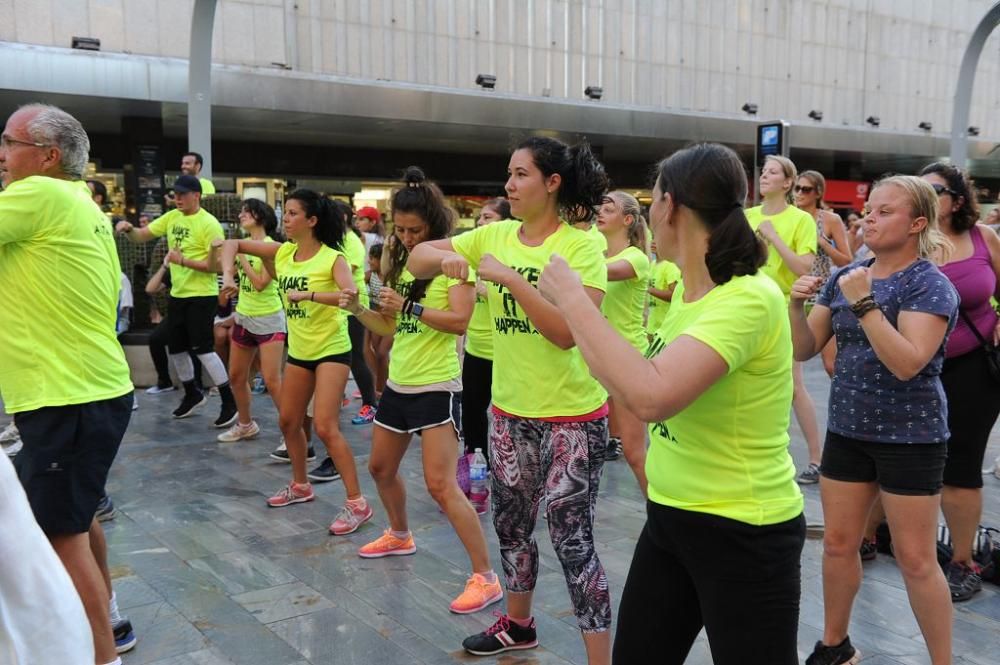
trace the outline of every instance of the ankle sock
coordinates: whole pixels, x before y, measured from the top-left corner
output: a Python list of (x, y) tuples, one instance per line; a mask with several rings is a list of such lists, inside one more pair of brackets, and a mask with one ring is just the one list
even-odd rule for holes
[(367, 500), (362, 496), (356, 499), (347, 499), (346, 503), (348, 507), (357, 510), (364, 510), (367, 506)]
[(111, 624), (114, 625), (118, 623), (122, 620), (117, 603), (116, 594), (112, 592), (109, 604), (109, 615)]
[(394, 537), (400, 540), (405, 540), (410, 537), (410, 531), (402, 531), (390, 530), (390, 534)]
[(524, 628), (530, 627), (533, 621), (533, 617), (529, 617), (525, 619), (520, 619), (512, 617), (508, 615), (509, 620), (514, 623)]
[(494, 571), (491, 570), (483, 573), (476, 573), (483, 578), (485, 582), (489, 584), (493, 584), (498, 582), (498, 577)]

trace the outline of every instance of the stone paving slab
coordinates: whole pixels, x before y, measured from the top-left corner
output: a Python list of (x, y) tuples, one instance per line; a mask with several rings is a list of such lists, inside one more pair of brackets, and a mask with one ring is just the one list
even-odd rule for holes
[[(276, 418), (268, 396), (254, 397), (262, 432), (257, 440), (220, 445), (211, 424), (218, 398), (196, 417), (178, 422), (168, 416), (179, 395), (148, 396), (139, 392), (140, 403), (109, 479), (109, 490), (120, 513), (105, 525), (119, 605), (132, 621), (140, 643), (124, 660), (125, 665), (455, 665), (565, 665), (585, 663), (585, 654), (544, 519), (539, 515), (536, 532), (540, 553), (540, 575), (534, 600), (541, 648), (492, 658), (475, 658), (461, 651), (460, 639), (493, 623), (489, 610), (468, 617), (449, 614), (446, 604), (462, 589), (470, 567), (458, 539), (423, 487), (417, 438), (403, 461), (410, 522), (419, 551), (413, 556), (364, 561), (356, 556), (357, 547), (378, 536), (387, 525), (366, 465), (371, 427), (348, 424), (360, 404), (355, 401), (342, 417), (345, 435), (355, 452), (363, 489), (376, 508), (373, 521), (347, 537), (331, 537), (326, 529), (345, 499), (341, 482), (316, 485), (317, 501), (276, 510), (266, 507), (265, 498), (289, 481), (290, 468), (267, 457), (279, 439)], [(883, 555), (865, 566), (865, 580), (856, 603), (850, 636), (865, 654), (864, 665), (913, 665), (929, 663), (899, 572), (892, 559)], [(597, 511), (596, 540), (615, 601), (620, 597), (636, 539), (644, 522), (643, 501), (624, 460), (606, 465)], [(955, 663), (996, 665), (1000, 648), (1000, 587), (988, 586), (979, 596), (955, 608)], [(822, 632), (821, 541), (808, 540), (802, 557), (803, 589), (798, 651), (803, 661)], [(806, 366), (807, 385), (818, 406), (822, 429), (829, 383), (819, 363)], [(987, 476), (985, 522), (1000, 526), (1000, 480)], [(817, 486), (804, 487), (808, 521), (822, 521)], [(698, 665), (712, 663), (703, 633), (686, 661)], [(791, 451), (798, 467), (806, 461), (805, 445), (793, 419)], [(491, 555), (498, 569), (496, 539), (488, 516), (483, 519)], [(1000, 456), (1000, 435), (993, 435), (987, 460)]]

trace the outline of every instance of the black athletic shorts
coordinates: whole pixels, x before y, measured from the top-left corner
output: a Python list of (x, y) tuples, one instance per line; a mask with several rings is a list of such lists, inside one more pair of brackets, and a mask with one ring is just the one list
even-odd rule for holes
[(104, 492), (107, 476), (131, 417), (134, 396), (131, 392), (118, 398), (76, 405), (47, 407), (15, 414), (14, 419), (24, 445), (15, 459), (15, 467), (39, 526), (48, 536), (84, 533), (88, 531)]
[(178, 298), (170, 297), (168, 301), (168, 349), (171, 354), (182, 353), (190, 351), (197, 355), (208, 353), (214, 351), (214, 321), (218, 306), (218, 298), (214, 296), (193, 296), (195, 297)]
[(384, 390), (375, 415), (374, 423), (388, 430), (399, 433), (413, 433), (450, 423), (456, 431), (456, 435), (460, 435), (461, 411), (461, 392), (437, 391), (414, 394), (400, 393), (387, 386)]
[(877, 482), (880, 488), (887, 493), (902, 495), (935, 495), (941, 492), (947, 449), (947, 443), (884, 443), (863, 441), (839, 435), (828, 430), (823, 450), (820, 471), (822, 476), (835, 480), (847, 482)]
[(290, 355), (287, 358), (287, 363), (310, 371), (315, 372), (319, 365), (326, 363), (337, 363), (351, 366), (351, 351), (327, 356), (313, 360), (302, 360), (295, 358)]

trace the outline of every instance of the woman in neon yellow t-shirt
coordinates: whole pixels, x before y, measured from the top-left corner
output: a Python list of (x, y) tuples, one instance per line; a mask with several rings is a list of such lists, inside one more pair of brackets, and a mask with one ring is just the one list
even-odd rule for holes
[[(643, 317), (646, 304), (650, 265), (645, 249), (647, 245), (646, 223), (636, 199), (626, 192), (614, 191), (607, 195), (598, 212), (597, 227), (607, 240), (607, 254), (608, 288), (601, 307), (605, 315), (617, 332), (632, 343), (637, 350), (644, 351), (648, 345), (643, 325)], [(622, 406), (609, 399), (609, 430), (611, 435), (606, 459), (615, 460), (623, 453), (645, 495), (647, 482), (644, 469), (646, 453), (646, 429), (644, 423)]]
[(454, 237), (420, 245), (411, 254), (407, 267), (417, 277), (430, 278), (440, 274), (465, 279), (472, 267), (488, 285), (488, 300), (494, 327), (493, 424), (490, 435), (494, 524), (499, 540), (508, 595), (507, 613), (487, 631), (467, 638), (462, 645), (472, 654), (489, 655), (512, 649), (530, 649), (538, 644), (530, 608), (537, 575), (538, 552), (533, 533), (541, 498), (545, 496), (550, 538), (564, 569), (577, 620), (592, 665), (609, 663), (611, 608), (606, 575), (593, 545), (594, 508), (607, 445), (607, 394), (590, 375), (558, 310), (543, 299), (534, 286), (553, 252), (562, 254), (581, 275), (589, 298), (599, 306), (608, 282), (603, 253), (591, 234), (563, 222), (591, 220), (607, 188), (607, 175), (586, 144), (570, 147), (552, 138), (534, 137), (523, 142), (510, 158), (506, 189), (515, 220), (497, 222)]
[(424, 476), (428, 491), (448, 518), (469, 554), (473, 572), (464, 590), (450, 605), (451, 612), (463, 614), (475, 612), (503, 599), (503, 590), (490, 564), (484, 533), (473, 507), (458, 486), (456, 471), (462, 384), (456, 338), (466, 331), (475, 299), (474, 278), (451, 279), (441, 275), (429, 280), (416, 280), (404, 267), (408, 254), (420, 243), (447, 237), (452, 232), (454, 216), (438, 187), (426, 180), (421, 168), (410, 166), (404, 175), (406, 186), (398, 190), (391, 199), (395, 235), (390, 244), (385, 284), (379, 292), (380, 312), (363, 307), (354, 293), (343, 295), (341, 302), (365, 327), (382, 336), (396, 332), (388, 380), (374, 423), (369, 468), (389, 518), (389, 528), (376, 540), (359, 548), (361, 558), (376, 558), (412, 554), (417, 550), (407, 520), (405, 486), (398, 469), (414, 433), (421, 434)]
[(280, 399), (279, 421), (292, 467), (292, 482), (268, 500), (269, 507), (280, 507), (313, 500), (315, 496), (306, 471), (306, 439), (303, 423), (310, 397), (314, 399), (313, 425), (343, 479), (347, 502), (329, 528), (335, 536), (351, 533), (372, 516), (372, 509), (361, 493), (353, 453), (339, 429), (341, 401), (349, 372), (350, 346), (345, 311), (338, 308), (341, 291), (355, 291), (350, 267), (342, 250), (345, 229), (331, 201), (310, 190), (299, 189), (287, 197), (283, 220), (288, 242), (278, 243), (249, 240), (229, 240), (222, 245), (223, 287), (231, 293), (239, 288), (234, 277), (234, 265), (237, 252), (261, 257), (268, 273), (275, 277), (284, 300), (288, 329), (289, 352)]
[[(487, 284), (481, 280), (476, 281), (476, 302), (466, 335), (466, 345), (462, 368), (462, 421), (466, 455), (474, 454), (475, 450), (480, 448), (489, 463), (488, 412), (492, 398), (493, 350), (493, 322), (489, 309)], [(495, 198), (484, 202), (476, 227), (511, 218), (509, 202), (504, 198)], [(470, 497), (478, 514), (487, 512), (488, 494), (484, 497)]]
[[(811, 271), (817, 250), (817, 230), (815, 222), (808, 213), (791, 205), (793, 197), (793, 186), (797, 179), (797, 171), (793, 162), (785, 157), (773, 155), (767, 157), (758, 183), (763, 204), (746, 210), (746, 216), (750, 224), (770, 246), (768, 260), (762, 271), (778, 284), (787, 301), (791, 287), (798, 277)], [(801, 364), (796, 362), (793, 366), (794, 393), (793, 408), (809, 452), (809, 463), (798, 477), (799, 483), (812, 484), (818, 483), (821, 448), (815, 405), (805, 386)]]
[[(253, 359), (259, 352), (261, 370), (268, 392), (277, 410), (281, 388), (281, 372), (286, 334), (286, 322), (283, 305), (272, 275), (265, 270), (259, 257), (240, 253), (237, 257), (239, 296), (236, 307), (229, 361), (229, 377), (238, 410), (238, 419), (230, 429), (217, 437), (220, 442), (232, 442), (256, 437), (261, 429), (252, 418), (248, 376)], [(252, 241), (267, 243), (280, 242), (281, 238), (277, 231), (277, 221), (274, 210), (265, 202), (252, 198), (244, 201), (239, 217), (241, 227)], [(213, 260), (215, 248), (223, 242), (218, 240), (213, 246)]]
[(649, 217), (660, 255), (679, 265), (683, 275), (666, 318), (647, 353), (648, 360), (614, 330), (588, 298), (580, 280), (561, 257), (555, 256), (540, 277), (539, 289), (562, 313), (590, 370), (615, 399), (651, 425), (646, 471), (649, 481), (646, 525), (640, 535), (620, 604), (614, 652), (614, 663), (682, 662), (704, 626), (715, 664), (747, 663), (747, 648), (753, 648), (752, 662), (796, 665), (801, 553), (805, 535), (802, 494), (795, 483), (787, 430), (792, 393), (790, 328), (783, 293), (761, 270), (767, 252), (746, 223), (742, 208), (746, 194), (746, 175), (738, 155), (719, 144), (699, 144), (676, 153), (659, 164)]

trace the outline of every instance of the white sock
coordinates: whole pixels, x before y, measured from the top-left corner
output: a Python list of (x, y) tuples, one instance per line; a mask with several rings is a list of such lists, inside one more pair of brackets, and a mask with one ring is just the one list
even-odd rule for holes
[(123, 665), (123, 663), (121, 657), (117, 657), (116, 660), (109, 663), (106, 665)]
[[(218, 355), (214, 351), (203, 354), (198, 354), (198, 358), (204, 368), (215, 385), (220, 386), (227, 383), (229, 379), (225, 366)], [(192, 371), (192, 379), (193, 377), (193, 369)]]
[(118, 623), (122, 620), (117, 603), (116, 594), (112, 592), (110, 601), (109, 606), (109, 610), (110, 620), (113, 625)]
[(186, 352), (173, 354), (169, 355), (170, 360), (178, 376), (179, 380), (183, 383), (194, 380), (194, 367), (189, 353), (185, 351)]

